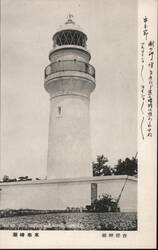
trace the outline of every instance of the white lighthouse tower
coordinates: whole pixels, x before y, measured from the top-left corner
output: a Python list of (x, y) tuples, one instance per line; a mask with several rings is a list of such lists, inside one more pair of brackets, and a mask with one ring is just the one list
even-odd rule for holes
[(90, 95), (95, 87), (95, 70), (93, 66), (89, 64), (91, 56), (86, 47), (87, 36), (82, 31), (78, 25), (77, 27), (72, 19), (72, 15), (69, 15), (67, 20), (64, 26), (60, 27), (60, 30), (53, 35), (53, 48), (49, 54), (50, 65), (47, 66), (45, 70), (45, 78), (44, 85), (50, 96), (50, 110), (49, 127), (48, 150), (47, 175), (47, 179), (85, 177), (92, 176), (90, 140), (90, 126), (89, 115)]
[(29, 181), (0, 182), (0, 209), (22, 209), (53, 210), (68, 210), (72, 207), (74, 211), (81, 211), (89, 206), (106, 191), (113, 197), (119, 197), (122, 187), (127, 183), (124, 193), (121, 197), (120, 204), (121, 211), (126, 212), (137, 211), (137, 180), (133, 177), (119, 176), (92, 176), (90, 141), (90, 125), (89, 116), (90, 96), (95, 87), (95, 68), (89, 64), (91, 55), (86, 48), (87, 35), (74, 23), (70, 14), (65, 24), (58, 32), (56, 32), (53, 37), (54, 48), (49, 52), (50, 65), (46, 66), (44, 85), (50, 96), (50, 111), (49, 128), (48, 151), (47, 179), (43, 180), (42, 179)]

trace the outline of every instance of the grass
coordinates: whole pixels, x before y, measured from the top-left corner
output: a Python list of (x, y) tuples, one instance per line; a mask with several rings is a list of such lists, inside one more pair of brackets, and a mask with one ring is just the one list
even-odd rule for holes
[(137, 213), (113, 213), (110, 212), (106, 213), (64, 213), (42, 214), (30, 215), (24, 216), (20, 216), (8, 217), (0, 218), (0, 229), (3, 230), (111, 230), (126, 231), (130, 231), (137, 230)]

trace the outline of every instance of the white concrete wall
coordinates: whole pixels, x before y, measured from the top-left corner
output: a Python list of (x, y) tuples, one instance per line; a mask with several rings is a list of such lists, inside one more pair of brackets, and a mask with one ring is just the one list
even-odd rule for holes
[[(109, 177), (101, 177), (81, 178), (71, 179), (55, 180), (37, 181), (5, 184), (5, 183), (0, 184), (0, 209), (14, 208), (15, 209), (21, 208), (40, 209), (66, 209), (66, 207), (84, 207), (91, 204), (91, 183), (98, 183), (98, 196), (104, 193), (112, 194), (112, 197), (117, 198), (120, 193), (123, 186), (125, 182), (126, 176), (111, 176)], [(137, 211), (137, 180), (130, 177), (126, 184), (120, 200), (120, 205), (121, 211)]]
[(90, 185), (87, 183), (61, 183), (59, 184), (51, 184), (19, 185), (5, 186), (1, 192), (0, 209), (14, 208), (15, 209), (23, 208), (36, 209), (66, 209), (66, 207), (83, 207), (86, 205), (90, 204)]

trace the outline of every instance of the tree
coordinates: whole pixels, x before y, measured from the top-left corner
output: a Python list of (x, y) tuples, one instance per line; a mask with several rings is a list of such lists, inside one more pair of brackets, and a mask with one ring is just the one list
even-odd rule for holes
[(97, 160), (96, 162), (92, 162), (93, 174), (93, 176), (103, 176), (112, 175), (112, 171), (110, 167), (111, 166), (109, 166), (105, 164), (109, 161), (108, 160), (104, 155), (99, 155), (97, 156)]
[(134, 156), (132, 159), (127, 158), (123, 161), (120, 159), (119, 159), (117, 164), (114, 168), (113, 171), (115, 176), (116, 175), (122, 175), (137, 176), (137, 164), (138, 166), (137, 161), (137, 160)]
[(101, 212), (114, 212), (119, 211), (119, 209), (118, 205), (117, 200), (111, 197), (111, 195), (107, 194), (102, 194), (102, 197), (100, 197), (93, 202), (91, 206), (92, 207), (92, 211)]

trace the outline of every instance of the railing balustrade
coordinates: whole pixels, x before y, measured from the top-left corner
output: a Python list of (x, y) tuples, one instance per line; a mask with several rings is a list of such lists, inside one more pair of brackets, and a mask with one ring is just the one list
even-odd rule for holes
[(95, 78), (95, 68), (91, 65), (87, 63), (81, 61), (75, 60), (64, 60), (60, 61), (59, 59), (59, 61), (52, 63), (45, 68), (45, 78), (50, 75), (54, 73), (65, 71), (76, 71), (83, 72), (90, 75)]

